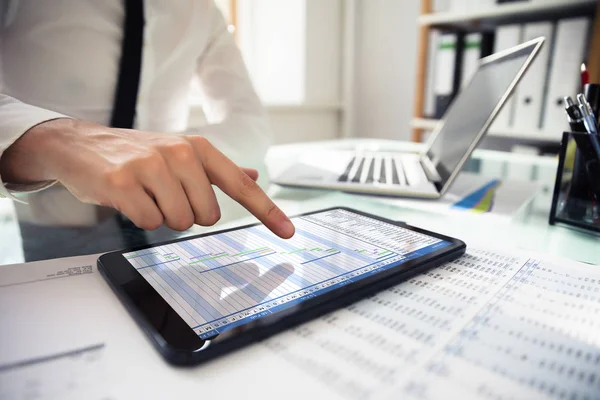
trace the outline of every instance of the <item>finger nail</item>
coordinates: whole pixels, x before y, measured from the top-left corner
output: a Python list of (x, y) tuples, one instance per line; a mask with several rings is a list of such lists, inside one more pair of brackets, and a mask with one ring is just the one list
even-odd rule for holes
[(286, 219), (281, 223), (280, 228), (280, 236), (284, 238), (290, 238), (294, 235), (295, 231), (295, 228), (292, 222), (288, 219)]

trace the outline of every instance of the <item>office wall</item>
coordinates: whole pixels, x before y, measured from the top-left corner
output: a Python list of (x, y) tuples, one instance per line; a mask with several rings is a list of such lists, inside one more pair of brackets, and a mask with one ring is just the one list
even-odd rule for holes
[[(391, 0), (238, 0), (238, 41), (256, 88), (267, 107), (277, 143), (333, 139), (344, 136), (409, 139), (416, 64), (418, 1)], [(201, 111), (197, 107), (192, 110), (191, 122), (201, 121)]]
[(358, 0), (357, 6), (355, 92), (352, 120), (354, 135), (360, 137), (373, 137), (391, 139), (409, 140), (411, 131), (409, 126), (413, 111), (413, 102), (415, 86), (418, 31), (417, 20), (419, 13), (420, 2), (412, 0)]
[(332, 139), (339, 136), (341, 99), (340, 100), (342, 35), (343, 0), (244, 0), (238, 2), (238, 41), (257, 90), (268, 109), (276, 143)]

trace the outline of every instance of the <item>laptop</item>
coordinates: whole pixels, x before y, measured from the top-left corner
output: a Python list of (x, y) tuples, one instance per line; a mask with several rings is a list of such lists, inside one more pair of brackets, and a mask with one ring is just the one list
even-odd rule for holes
[(539, 52), (545, 40), (542, 36), (512, 48), (479, 60), (478, 68), (469, 82), (456, 98), (433, 133), (422, 153), (403, 153), (390, 151), (357, 149), (349, 150), (319, 151), (300, 156), (299, 160), (281, 174), (273, 178), (272, 182), (285, 186), (332, 189), (362, 193), (423, 198), (439, 198), (449, 189), (463, 166), (494, 120)]

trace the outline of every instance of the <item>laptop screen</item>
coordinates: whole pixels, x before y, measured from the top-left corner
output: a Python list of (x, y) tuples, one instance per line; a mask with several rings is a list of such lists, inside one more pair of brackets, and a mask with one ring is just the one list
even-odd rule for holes
[(460, 167), (463, 160), (471, 152), (471, 146), (481, 138), (491, 123), (494, 112), (501, 102), (536, 47), (538, 43), (536, 42), (517, 51), (482, 64), (469, 83), (456, 98), (444, 118), (444, 125), (431, 143), (427, 155), (436, 167), (442, 179), (437, 186), (440, 190), (445, 187), (453, 171)]

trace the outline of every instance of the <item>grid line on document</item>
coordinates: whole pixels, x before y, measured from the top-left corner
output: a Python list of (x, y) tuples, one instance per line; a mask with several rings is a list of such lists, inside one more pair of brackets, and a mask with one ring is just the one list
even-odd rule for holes
[[(188, 271), (193, 276), (201, 282), (215, 295), (220, 298), (222, 291), (223, 287), (228, 287), (234, 285), (229, 280), (222, 276), (217, 276), (217, 279), (212, 280), (205, 276), (204, 278), (201, 274), (203, 272), (196, 270), (200, 268), (195, 265), (187, 265), (184, 270)], [(227, 305), (235, 307), (240, 307), (247, 303), (248, 300), (241, 296), (230, 296), (229, 295), (230, 299), (226, 301)], [(213, 260), (209, 260), (211, 261), (207, 261), (209, 268), (217, 262)], [(230, 301), (238, 304), (237, 305), (230, 303)]]
[[(286, 282), (293, 283), (293, 286), (286, 288), (288, 292), (291, 291), (296, 290), (305, 286), (310, 282), (300, 276), (296, 276), (296, 267), (294, 271), (291, 275), (286, 277)], [(275, 267), (278, 263), (283, 264), (287, 263), (294, 264), (293, 260), (284, 257), (279, 254), (274, 254), (267, 260), (263, 260), (264, 264), (270, 265), (271, 268)], [(291, 280), (297, 280), (299, 279), (307, 282), (302, 282), (298, 283), (294, 282), (288, 282)], [(299, 247), (306, 245), (304, 244), (300, 244)], [(256, 234), (252, 236), (257, 236)]]
[[(312, 282), (308, 281), (303, 277), (297, 275), (298, 270), (295, 268), (294, 272), (288, 276), (281, 276), (286, 279), (283, 284), (279, 286), (279, 289), (285, 289), (284, 293), (288, 293), (301, 288)], [(293, 265), (293, 261), (282, 256), (278, 254), (274, 254), (267, 259), (261, 260), (266, 265), (268, 269), (274, 269), (277, 265), (282, 264), (286, 264), (288, 263)], [(320, 279), (321, 275), (316, 277)], [(275, 296), (280, 295), (278, 292)]]
[[(367, 244), (373, 247), (373, 243), (371, 243), (367, 242), (362, 239), (351, 236), (343, 232), (338, 231), (333, 229), (332, 228), (325, 225), (320, 224), (313, 220), (305, 218), (306, 217), (300, 217), (299, 219), (303, 221), (305, 221), (334, 232), (338, 234), (342, 234), (343, 235), (362, 242)], [(391, 250), (383, 247), (379, 245), (375, 246), (384, 250), (391, 251), (393, 250)]]
[[(404, 237), (417, 240), (421, 243), (424, 239), (427, 242), (422, 244), (422, 248), (430, 244), (433, 244), (440, 241), (439, 239), (433, 238), (423, 234), (407, 230), (389, 223), (380, 220), (378, 223), (392, 230), (397, 231), (393, 234), (398, 234)], [(299, 218), (304, 222), (311, 223), (327, 230), (330, 230), (362, 242), (384, 249), (388, 246), (381, 243), (382, 239), (377, 238), (374, 242), (367, 242), (363, 239), (343, 232), (339, 232), (329, 226), (325, 223), (318, 219), (318, 216), (308, 216)], [(346, 221), (349, 221), (349, 228), (360, 227), (360, 221), (368, 221), (368, 217), (358, 216), (352, 216), (352, 218), (347, 218)], [(409, 248), (404, 250), (409, 252)], [(374, 231), (373, 227), (370, 231)]]
[[(332, 231), (339, 235), (345, 236), (347, 238), (353, 241), (357, 241), (365, 243), (364, 241), (354, 237), (341, 232), (336, 231), (328, 227), (325, 227), (311, 221), (307, 220), (303, 220), (303, 223), (296, 225), (300, 227), (296, 230), (301, 234), (315, 236), (317, 235), (324, 236), (330, 235)], [(396, 253), (396, 252), (378, 244), (374, 244), (370, 243), (369, 245), (385, 251)], [(348, 253), (353, 254), (355, 250), (346, 248), (344, 249), (340, 249)], [(311, 232), (305, 230), (307, 224), (311, 224), (310, 227)], [(364, 255), (359, 253), (357, 257), (361, 257)]]
[[(189, 304), (195, 304), (194, 309), (206, 319), (214, 318), (215, 315), (219, 316), (223, 314), (222, 310), (212, 302), (211, 303), (210, 298), (202, 294), (202, 286), (198, 285), (195, 281), (191, 280), (184, 274), (179, 272), (179, 269), (173, 270), (173, 265), (169, 265), (165, 267), (170, 271), (168, 273), (170, 277), (176, 277), (179, 279), (173, 279), (178, 285), (182, 287), (187, 295), (194, 301)], [(187, 278), (185, 280), (181, 277)]]
[[(268, 301), (272, 301), (277, 300), (283, 297), (294, 294), (310, 288), (317, 285), (322, 282), (320, 282), (312, 285), (308, 287), (300, 289), (295, 292), (286, 294), (276, 298), (274, 298)], [(380, 262), (386, 261), (397, 256), (395, 253), (394, 255), (392, 255), (386, 259), (382, 260), (377, 260), (374, 262), (370, 264), (357, 268), (357, 270), (371, 266), (371, 265), (376, 264)], [(222, 317), (222, 318), (226, 318), (234, 314), (245, 311), (251, 308), (253, 308), (262, 304), (264, 303), (262, 303), (242, 310), (237, 310), (234, 312), (228, 315)], [(206, 324), (209, 324), (217, 320), (212, 320), (214, 321), (207, 321)], [(192, 329), (195, 329), (202, 325), (199, 325), (197, 326), (192, 327)], [(346, 273), (351, 273), (355, 271), (357, 271), (355, 270), (351, 270), (353, 271), (349, 271)]]
[[(182, 291), (189, 306), (206, 321), (213, 320), (213, 315), (230, 315), (240, 312), (241, 308), (248, 309), (274, 298), (280, 298), (375, 263), (386, 261), (382, 257), (375, 258), (364, 255), (356, 249), (345, 248), (341, 251), (315, 258), (315, 253), (311, 253), (308, 249), (322, 246), (322, 240), (315, 240), (315, 235), (297, 235), (292, 245), (287, 245), (281, 241), (277, 241), (264, 230), (235, 231), (224, 234), (194, 239), (187, 242), (179, 242), (180, 246), (174, 245), (165, 245), (160, 251), (166, 250), (170, 253), (150, 254), (142, 259), (148, 263), (148, 258), (177, 254), (180, 260), (167, 260), (160, 264), (161, 275), (157, 272), (157, 276), (176, 292)], [(190, 260), (208, 255), (204, 248), (209, 248), (212, 253), (223, 256), (203, 261), (203, 264), (189, 264), (184, 258)], [(265, 249), (265, 239), (275, 246), (270, 246), (273, 252), (256, 256), (248, 249)], [(334, 255), (345, 269), (321, 260)], [(294, 265), (294, 270), (290, 274), (276, 267), (288, 263)], [(336, 232), (349, 238), (352, 243), (365, 241), (342, 233)], [(236, 288), (221, 299), (224, 287)], [(286, 257), (276, 252), (281, 248), (291, 253)], [(238, 260), (229, 254), (248, 253)], [(261, 257), (260, 263), (247, 263), (256, 257)], [(203, 298), (206, 304), (196, 301), (195, 297)], [(392, 259), (396, 254), (392, 252), (386, 255)], [(195, 240), (202, 241), (200, 246), (196, 246)], [(371, 245), (384, 250), (389, 251), (378, 245)], [(317, 223), (316, 231), (322, 231)], [(367, 264), (365, 260), (373, 262)]]
[[(226, 271), (233, 276), (241, 279), (240, 285), (246, 285), (245, 288), (248, 294), (255, 302), (259, 302), (265, 299), (269, 292), (264, 291), (269, 289), (267, 288), (260, 287), (255, 284), (259, 282), (251, 282), (253, 278), (251, 272), (249, 276), (244, 276), (246, 271), (242, 268), (231, 268)], [(237, 252), (244, 251), (246, 245), (237, 241), (235, 238), (225, 235), (216, 235), (215, 238), (233, 249)], [(250, 267), (247, 263), (245, 266)], [(260, 273), (259, 269), (256, 273)], [(236, 285), (234, 286), (238, 287), (240, 286)]]
[[(278, 265), (288, 263), (292, 263), (291, 260), (286, 259), (282, 257), (278, 254), (274, 253), (267, 259), (262, 260), (263, 263), (270, 266), (268, 269), (272, 269)], [(288, 292), (295, 289), (294, 285), (300, 287), (300, 285), (290, 282), (290, 278), (294, 279), (293, 276), (295, 272), (288, 276), (279, 275), (285, 279), (282, 284), (283, 285), (278, 285), (280, 290), (284, 288)], [(259, 237), (251, 233), (247, 236), (250, 238)], [(251, 242), (251, 246), (257, 246), (258, 243)], [(273, 287), (274, 282), (269, 282)]]
[[(335, 273), (332, 277), (338, 276), (347, 272), (349, 270), (335, 267), (335, 271), (328, 263), (321, 262), (321, 267), (323, 267), (331, 272)], [(345, 255), (348, 257), (343, 264), (353, 269), (359, 265), (356, 264), (359, 260), (354, 257), (354, 253)], [(314, 258), (313, 256), (310, 256), (310, 260)], [(307, 257), (303, 258), (308, 261)], [(298, 235), (299, 239), (302, 235)], [(360, 265), (365, 265), (362, 262)]]
[[(255, 295), (260, 295), (260, 289), (255, 290), (252, 286), (248, 287), (247, 284), (249, 283), (250, 279), (244, 274), (245, 268), (239, 268), (235, 271), (232, 271), (231, 269), (220, 272), (219, 273), (222, 277), (230, 282), (233, 287), (240, 289), (244, 286), (248, 289), (252, 291)], [(256, 304), (256, 300), (248, 293), (245, 293), (241, 290), (237, 290), (231, 295), (245, 296), (243, 297), (248, 298), (245, 303), (249, 305)], [(240, 246), (229, 245), (229, 247), (233, 248), (235, 252), (239, 252), (242, 247)], [(245, 266), (250, 267), (249, 264)]]
[[(154, 271), (150, 270), (149, 271), (144, 273), (145, 276), (147, 276), (153, 280), (162, 290), (165, 293), (187, 314), (193, 319), (197, 325), (198, 321), (195, 317), (191, 315), (187, 309), (176, 299), (170, 291), (163, 286), (152, 274)], [(195, 310), (193, 311), (197, 314)], [(173, 291), (176, 293), (178, 292)]]
[[(177, 274), (179, 273), (185, 277), (190, 283), (197, 284), (194, 280), (190, 279), (185, 272), (185, 266), (188, 264), (182, 261), (182, 262), (177, 264), (177, 271), (173, 271), (170, 267), (172, 273)], [(199, 286), (198, 287), (199, 290), (190, 287), (195, 293), (201, 297), (206, 301), (206, 296), (209, 294), (207, 290)], [(173, 250), (171, 247), (173, 245), (166, 245), (167, 251), (173, 251), (177, 252), (178, 250), (181, 254), (181, 249), (185, 250), (184, 245), (179, 248), (175, 247)], [(223, 310), (220, 310), (219, 307), (215, 307), (215, 303), (208, 302), (208, 305), (214, 309), (221, 314), (223, 313)], [(206, 320), (203, 314), (196, 308), (192, 307), (196, 313), (200, 314)]]
[[(208, 304), (202, 304), (196, 299), (194, 295), (190, 293), (182, 284), (183, 280), (167, 266), (169, 273), (166, 273), (162, 268), (158, 268), (155, 270), (160, 277), (168, 284), (175, 289), (173, 283), (179, 287), (181, 291), (177, 292), (182, 294), (181, 295), (194, 309), (200, 315), (206, 320), (212, 318), (216, 318), (217, 310), (213, 309), (212, 312), (207, 308)], [(199, 295), (198, 299), (202, 299)], [(177, 280), (172, 278), (177, 277)], [(207, 318), (208, 315), (211, 318)]]
[[(219, 266), (217, 259), (207, 260), (204, 262), (209, 269), (201, 271), (196, 271), (196, 265), (192, 266), (188, 264), (188, 270), (197, 272), (191, 274), (196, 278), (198, 282), (193, 282), (201, 289), (206, 288), (203, 292), (207, 295), (211, 302), (221, 309), (221, 314), (227, 314), (231, 308), (236, 308), (235, 304), (231, 304), (229, 300), (238, 303), (237, 308), (243, 304), (243, 298), (230, 297), (230, 299), (221, 299), (222, 291), (224, 287), (236, 287), (237, 285), (233, 278), (224, 274), (216, 274), (216, 276), (195, 276), (203, 272), (210, 272), (212, 268)], [(222, 247), (221, 244), (212, 239), (207, 241), (207, 246), (219, 252), (227, 251), (227, 249)], [(210, 289), (211, 294), (206, 289)]]
[[(279, 244), (280, 246), (288, 251), (293, 251), (294, 247), (282, 241), (280, 242), (275, 239), (272, 234), (268, 233), (259, 227), (252, 227), (248, 229), (262, 238), (269, 241), (277, 246)], [(335, 274), (339, 275), (344, 273), (346, 271), (342, 268), (327, 262), (323, 262), (319, 265), (329, 270)], [(303, 252), (298, 253), (301, 257)], [(300, 239), (301, 235), (298, 235)], [(305, 254), (303, 257), (306, 258)], [(294, 239), (298, 241), (299, 239)]]
[[(227, 287), (232, 287), (239, 288), (245, 286), (246, 283), (243, 277), (229, 270), (215, 271), (215, 268), (219, 268), (221, 264), (215, 260), (207, 260), (206, 262), (210, 268), (201, 272), (203, 275), (201, 278), (204, 284), (212, 284), (218, 287), (219, 285), (216, 281), (221, 281), (224, 283), (228, 283)], [(249, 294), (238, 289), (226, 296), (238, 303), (242, 303), (237, 306), (230, 303), (227, 299), (218, 299), (222, 301), (224, 300), (229, 307), (226, 313), (233, 309), (239, 309), (241, 306), (254, 304), (254, 300), (250, 298)], [(210, 246), (211, 248), (217, 248), (219, 252), (226, 251), (233, 253), (230, 249), (223, 247), (223, 243), (217, 240), (212, 240)], [(237, 249), (231, 246), (230, 247), (237, 251)], [(191, 268), (195, 270), (195, 266)], [(224, 285), (220, 284), (222, 288)], [(219, 293), (220, 298), (221, 293)]]
[[(214, 262), (215, 265), (211, 265), (212, 269), (205, 271), (206, 273), (203, 279), (212, 280), (209, 278), (218, 276), (230, 283), (230, 286), (239, 289), (243, 288), (252, 293), (245, 293), (241, 290), (236, 290), (227, 297), (237, 296), (236, 295), (248, 297), (250, 301), (246, 300), (245, 303), (249, 305), (257, 303), (256, 296), (262, 299), (264, 296), (261, 288), (256, 288), (248, 277), (243, 272), (244, 268), (239, 268), (235, 271), (231, 269), (225, 269), (221, 271), (214, 269), (221, 267), (221, 264)], [(228, 248), (224, 248), (222, 243), (213, 245), (221, 250), (229, 250), (229, 253), (238, 252), (241, 248), (230, 244), (227, 246), (235, 250), (233, 252)], [(218, 240), (220, 235), (215, 235), (215, 242), (220, 241)], [(239, 309), (239, 307), (230, 307), (230, 309)]]

